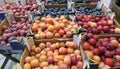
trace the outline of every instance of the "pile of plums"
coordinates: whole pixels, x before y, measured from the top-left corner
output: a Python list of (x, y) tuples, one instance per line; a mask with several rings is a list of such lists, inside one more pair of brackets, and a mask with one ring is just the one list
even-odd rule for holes
[(40, 44), (36, 46), (37, 45), (31, 46), (30, 53), (31, 54), (27, 56), (24, 61), (24, 65), (23, 68), (26, 69), (33, 69), (31, 68), (40, 69), (83, 69), (83, 65), (82, 58), (80, 50), (77, 49), (77, 45), (73, 42), (72, 41), (69, 41), (65, 42), (57, 42), (53, 43), (49, 42), (41, 43)]
[(104, 13), (101, 9), (93, 8), (94, 9), (84, 6), (86, 7), (76, 6), (75, 8), (78, 12), (79, 10), (81, 14), (90, 15), (91, 14), (95, 16), (100, 15), (104, 15)]
[(11, 26), (3, 25), (2, 28), (3, 34), (4, 35), (0, 36), (0, 45), (6, 45), (12, 40), (20, 40), (21, 38), (26, 36), (28, 32), (32, 22), (32, 20), (28, 20), (28, 21), (23, 18), (22, 17), (20, 22), (12, 21)]
[[(74, 12), (70, 12), (72, 11), (67, 9), (68, 8), (46, 8), (40, 13), (42, 14), (39, 14), (39, 16), (44, 16), (51, 15), (53, 17), (61, 17), (59, 16), (63, 15), (67, 16), (71, 14), (75, 15), (75, 10)], [(37, 15), (37, 16), (38, 16), (38, 15)]]
[(13, 12), (15, 16), (27, 16), (29, 12), (36, 12), (38, 10), (39, 6), (36, 4), (31, 5), (27, 5), (23, 6), (15, 4), (5, 4), (5, 6), (1, 7), (5, 10), (9, 10)]
[(102, 62), (104, 62), (104, 64), (109, 66), (112, 67), (120, 67), (120, 38), (116, 37), (112, 36), (114, 37), (102, 37), (100, 38), (96, 35), (91, 34), (93, 33), (88, 33), (86, 37), (86, 41), (83, 42), (82, 46), (86, 53), (89, 57), (90, 58), (99, 63)]

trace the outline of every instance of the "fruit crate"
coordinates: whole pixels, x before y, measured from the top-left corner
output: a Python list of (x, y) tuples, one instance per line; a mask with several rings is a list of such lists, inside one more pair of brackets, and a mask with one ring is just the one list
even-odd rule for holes
[[(54, 37), (56, 32), (57, 34), (58, 32), (54, 29), (55, 34), (54, 32), (53, 34), (54, 34), (52, 37), (48, 38), (49, 37), (45, 34), (46, 35), (45, 38), (39, 37), (41, 38), (37, 38), (36, 36), (37, 32), (35, 33), (33, 30), (34, 25), (36, 21), (39, 21), (43, 18), (35, 20), (34, 21), (34, 22), (32, 26), (31, 25), (31, 30), (29, 32), (27, 36), (28, 38), (31, 37), (36, 40), (44, 40), (42, 39), (47, 40), (51, 39), (49, 40), (53, 39), (57, 39), (59, 37)], [(66, 36), (61, 36), (61, 34), (59, 38), (66, 39), (67, 38), (71, 38), (74, 34), (79, 34), (80, 32), (84, 32), (85, 30), (77, 26), (77, 24), (73, 24), (78, 27), (77, 30), (73, 31), (69, 30), (71, 31), (71, 35), (68, 37), (67, 36), (66, 32), (64, 30), (64, 35)], [(40, 31), (43, 32), (45, 31)], [(39, 22), (38, 24), (40, 24)], [(49, 32), (51, 32), (50, 30)], [(44, 24), (44, 23), (43, 22), (43, 24)], [(67, 27), (67, 24), (66, 25)], [(46, 29), (47, 31), (47, 28)], [(61, 27), (61, 29), (62, 29), (62, 28)], [(59, 29), (59, 31), (60, 31), (60, 30)]]
[[(114, 66), (111, 67), (106, 65), (105, 63), (100, 61), (100, 62), (95, 61), (93, 58), (90, 57), (91, 55), (88, 55), (89, 57), (88, 58), (89, 58), (90, 69), (103, 69), (104, 68), (104, 69), (120, 69), (119, 65), (118, 67), (114, 67)], [(111, 38), (112, 39), (112, 38), (115, 38), (119, 40), (120, 37), (120, 34), (109, 34), (109, 35), (108, 34), (103, 34), (103, 35), (97, 35), (99, 38), (102, 38), (102, 39), (100, 39), (100, 40), (98, 39), (99, 41), (97, 41), (97, 44), (98, 42), (104, 39), (103, 38), (109, 38), (110, 39)], [(111, 57), (111, 58), (114, 61), (114, 63), (119, 61), (117, 60), (117, 58), (115, 57), (117, 54), (115, 54), (115, 51), (114, 51), (114, 54), (113, 57)], [(83, 35), (83, 39), (82, 39), (82, 42), (85, 42), (87, 38), (86, 38), (86, 35), (87, 33)], [(85, 53), (88, 54), (88, 52), (90, 52), (94, 50), (94, 47), (92, 47), (93, 48), (93, 50), (91, 50), (89, 51), (89, 50), (84, 50), (84, 51), (88, 51), (88, 52)], [(119, 48), (119, 46), (117, 48), (114, 48), (114, 50), (118, 49)], [(110, 57), (108, 57), (106, 56), (106, 58), (104, 60), (105, 61), (106, 58), (110, 58)], [(96, 56), (94, 53), (93, 57)], [(83, 45), (83, 43), (80, 44)], [(104, 55), (106, 51), (104, 52)], [(98, 55), (101, 58), (100, 55)], [(101, 53), (102, 51), (100, 51)], [(103, 60), (102, 58), (101, 60)], [(111, 41), (112, 41), (112, 40)], [(119, 41), (118, 42), (119, 42)], [(101, 46), (100, 46), (101, 47)], [(107, 49), (106, 49), (107, 50)], [(117, 51), (116, 51), (117, 52)], [(90, 53), (89, 53), (90, 54)], [(110, 54), (111, 55), (111, 54)], [(103, 56), (103, 55), (102, 55)], [(114, 65), (114, 64), (113, 65)]]
[[(73, 39), (72, 38), (60, 39), (46, 40), (45, 42), (44, 40), (38, 41), (34, 40), (31, 38), (29, 39), (28, 39), (26, 43), (27, 45), (27, 46), (24, 51), (24, 52), (20, 61), (20, 64), (23, 69), (25, 62), (26, 61), (24, 61), (26, 57), (30, 55), (30, 49), (32, 46), (39, 45), (42, 41), (42, 43), (51, 42), (51, 43), (60, 42), (72, 41)], [(83, 61), (83, 57), (81, 53), (82, 59), (82, 63)], [(80, 48), (78, 45), (78, 50), (80, 50)], [(82, 51), (80, 51), (80, 52), (81, 52)], [(84, 66), (84, 63), (83, 64)]]
[[(101, 6), (101, 9), (97, 9), (96, 6), (97, 8), (97, 3), (87, 3), (89, 4), (85, 3), (76, 3), (75, 7), (77, 7), (74, 9), (77, 9), (76, 12), (82, 13), (84, 12), (80, 10), (79, 12), (78, 8), (79, 10), (81, 6), (82, 10), (84, 7), (84, 11), (86, 11), (85, 15), (86, 13), (86, 15), (90, 15), (91, 12), (91, 15), (96, 16), (103, 17), (101, 16), (106, 16), (107, 12), (107, 11), (104, 5)], [(86, 7), (87, 11), (85, 9)], [(90, 13), (88, 13), (89, 10)], [(99, 11), (100, 14), (98, 14)], [(95, 10), (96, 10), (96, 11), (95, 12)], [(96, 14), (95, 15), (95, 13), (96, 13)]]
[[(24, 49), (24, 39), (22, 38), (19, 40), (13, 40), (9, 43), (5, 45), (0, 45), (0, 53), (7, 54), (8, 52), (8, 54), (12, 53), (16, 54), (14, 53), (22, 53), (22, 52)], [(10, 25), (9, 23), (8, 25), (7, 19), (4, 19), (0, 25), (0, 36), (2, 36), (3, 32), (2, 26), (3, 27), (5, 25), (9, 27)]]

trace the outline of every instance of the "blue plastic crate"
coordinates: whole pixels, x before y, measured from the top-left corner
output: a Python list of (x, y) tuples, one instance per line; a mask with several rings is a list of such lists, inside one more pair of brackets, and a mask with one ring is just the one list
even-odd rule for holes
[(13, 50), (24, 50), (25, 46), (23, 38), (21, 39), (19, 40), (21, 41), (16, 40), (12, 40), (10, 43), (11, 46)]

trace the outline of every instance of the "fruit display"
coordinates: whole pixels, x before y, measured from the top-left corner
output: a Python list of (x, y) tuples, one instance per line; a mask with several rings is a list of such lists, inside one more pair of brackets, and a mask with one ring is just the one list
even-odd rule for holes
[(93, 33), (88, 33), (86, 37), (86, 41), (83, 41), (82, 46), (84, 50), (90, 59), (91, 59), (100, 64), (101, 69), (102, 68), (105, 67), (101, 65), (101, 63), (105, 65), (110, 68), (111, 67), (120, 67), (120, 59), (119, 61), (120, 55), (120, 51), (119, 53), (120, 49), (120, 46), (119, 48), (120, 42), (120, 38), (119, 37), (109, 36), (111, 37), (103, 36), (105, 37), (100, 37), (96, 35), (91, 34)]
[(83, 63), (81, 54), (80, 50), (77, 49), (77, 45), (72, 41), (68, 41), (64, 42), (53, 42), (55, 43), (47, 42), (44, 43), (42, 42), (38, 45), (31, 46), (30, 53), (30, 55), (26, 56), (26, 59), (25, 57), (24, 62), (23, 69), (33, 69), (31, 68), (38, 69), (83, 69)]
[(47, 4), (67, 4), (67, 0), (52, 0), (47, 2), (49, 3)]
[(1, 37), (0, 35), (0, 44), (1, 46), (8, 45), (10, 45), (8, 44), (12, 41), (10, 40), (19, 40), (23, 37), (26, 37), (26, 35), (28, 32), (30, 28), (32, 21), (33, 20), (28, 20), (28, 21), (23, 18), (22, 17), (20, 22), (14, 21), (13, 20), (10, 26), (4, 25), (2, 26), (2, 30), (3, 32)]
[(111, 33), (120, 33), (119, 30), (120, 30), (119, 27), (117, 27), (115, 22), (112, 20), (111, 20), (109, 16), (97, 17), (98, 16), (95, 17), (91, 15), (87, 15), (79, 14), (77, 17), (78, 25), (86, 29), (88, 33), (98, 34)]
[[(71, 13), (71, 10), (69, 10), (66, 8), (46, 8), (41, 12), (40, 16), (44, 16), (51, 15), (53, 17), (60, 17), (62, 15), (69, 16)], [(72, 14), (76, 15), (74, 14), (77, 12), (73, 11), (75, 12), (72, 12)]]
[(95, 16), (100, 16), (98, 15), (102, 16), (100, 15), (104, 16), (104, 11), (103, 13), (102, 9), (92, 8), (90, 8), (86, 6), (82, 7), (83, 6), (77, 6), (75, 7), (76, 11), (80, 11), (81, 14), (90, 15), (91, 14)]
[(2, 12), (3, 10), (2, 9), (6, 10), (4, 11), (9, 10), (13, 12), (15, 16), (28, 16), (28, 13), (31, 12), (37, 12), (37, 11), (39, 7), (39, 6), (35, 4), (31, 5), (27, 5), (23, 6), (15, 4), (6, 4), (2, 7), (1, 8)]
[(59, 17), (53, 18), (50, 16), (45, 17), (41, 18), (41, 20), (35, 20), (35, 21), (31, 29), (32, 29), (32, 33), (33, 33), (36, 39), (43, 39), (48, 38), (46, 39), (55, 38), (68, 38), (72, 37), (73, 33), (74, 32), (78, 30), (78, 25), (71, 21), (67, 19), (63, 16), (62, 15), (59, 19)]

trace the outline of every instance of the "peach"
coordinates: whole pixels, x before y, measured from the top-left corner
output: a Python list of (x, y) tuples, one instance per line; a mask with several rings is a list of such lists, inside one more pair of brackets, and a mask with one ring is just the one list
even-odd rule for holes
[(46, 45), (45, 47), (45, 43), (40, 43), (39, 46), (42, 50), (45, 49)]
[(36, 48), (35, 49), (35, 53), (40, 53), (41, 51), (42, 50), (38, 47)]
[(49, 25), (47, 29), (49, 30), (47, 31), (53, 32), (54, 30), (54, 26), (53, 25)]
[(66, 33), (66, 37), (68, 37), (68, 38), (72, 36), (72, 32), (71, 31), (67, 31)]
[(67, 51), (68, 54), (70, 54), (74, 53), (74, 49), (72, 48), (68, 48)]
[(61, 64), (60, 66), (59, 64), (59, 69), (68, 69), (68, 66), (65, 64)]
[(48, 51), (47, 54), (47, 56), (53, 56), (53, 52), (52, 51)]
[(30, 65), (31, 63), (31, 67), (38, 67), (39, 65), (39, 60), (37, 59), (33, 59), (32, 61), (31, 59)]
[(70, 68), (73, 69), (79, 69), (74, 65)]
[(60, 47), (60, 43), (58, 42), (56, 42), (55, 45), (58, 50)]
[(61, 29), (60, 31), (59, 29), (59, 33), (62, 37), (63, 36), (65, 32), (63, 32), (65, 31)]
[(46, 61), (47, 60), (47, 56), (43, 55), (41, 55), (39, 59), (40, 62)]
[(48, 62), (45, 61), (40, 63), (40, 67), (43, 68), (48, 66)]
[(101, 60), (101, 58), (99, 56), (95, 55), (93, 56), (93, 60), (99, 63)]
[(80, 55), (80, 50), (75, 50), (74, 53), (76, 55)]
[(54, 61), (56, 62), (60, 61), (59, 56), (57, 55), (55, 56), (54, 57)]
[(54, 68), (52, 69), (58, 69), (60, 68), (56, 65), (52, 67)]
[(70, 55), (69, 57), (68, 55), (64, 57), (64, 63), (68, 65), (72, 64), (71, 63)]
[(76, 66), (77, 66), (78, 69), (83, 69), (83, 63), (80, 61), (79, 61)]
[(31, 65), (29, 63), (25, 63), (27, 64), (24, 64), (23, 69), (31, 69)]
[(62, 56), (63, 55), (67, 54), (67, 49), (65, 47), (61, 47), (59, 50), (59, 52)]

